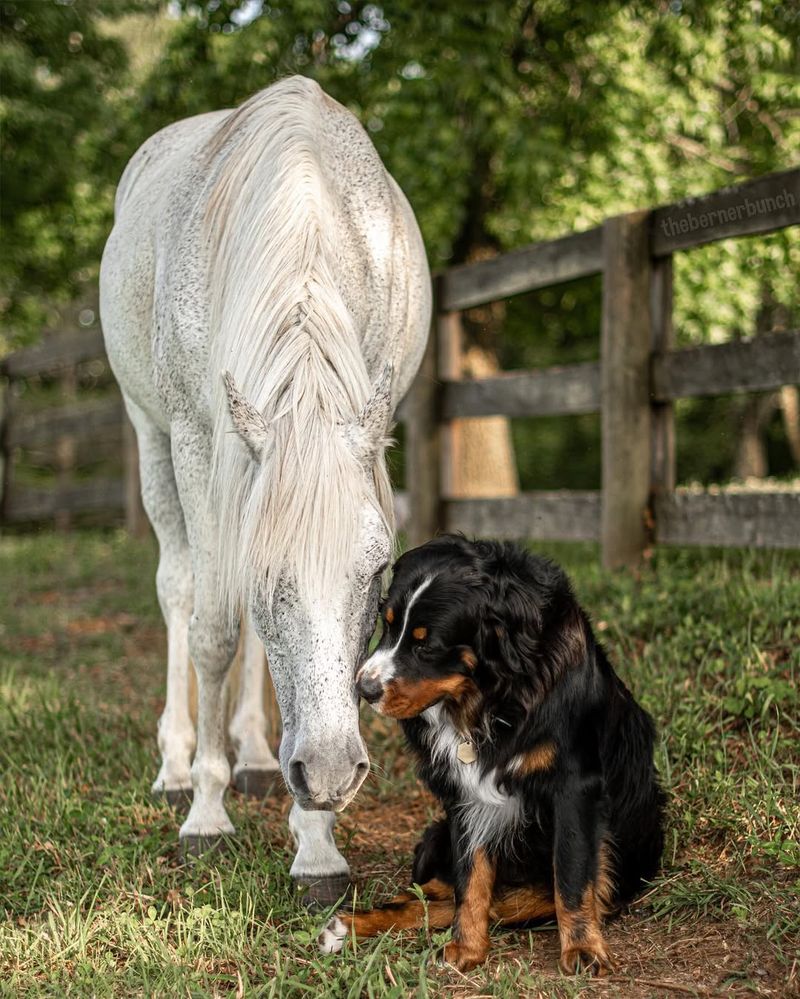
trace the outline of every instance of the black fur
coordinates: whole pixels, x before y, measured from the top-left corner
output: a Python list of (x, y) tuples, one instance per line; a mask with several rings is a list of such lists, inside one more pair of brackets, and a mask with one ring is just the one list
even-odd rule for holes
[[(405, 554), (398, 560), (384, 611), (391, 610), (378, 650), (391, 650), (399, 642), (408, 601), (426, 579), (432, 580), (412, 605), (402, 640), (394, 655), (394, 680), (413, 685), (426, 680), (426, 690), (446, 678), (465, 677), (465, 695), (443, 697), (440, 710), (461, 731), (468, 731), (479, 756), (473, 765), (483, 775), (496, 772), (499, 787), (521, 799), (523, 819), (515, 830), (490, 848), (496, 869), (495, 893), (518, 887), (538, 887), (561, 896), (564, 905), (578, 909), (589, 885), (598, 885), (604, 854), (609, 864), (610, 908), (631, 899), (657, 871), (663, 844), (664, 798), (653, 763), (654, 724), (614, 671), (563, 571), (555, 564), (512, 545), (445, 535)], [(429, 827), (414, 853), (413, 881), (422, 884), (435, 878), (454, 885), (457, 904), (470, 873), (459, 804), (463, 797), (455, 769), (466, 764), (432, 760), (429, 717), (422, 713), (401, 719), (408, 742), (416, 754), (420, 776), (443, 806), (447, 817)], [(511, 762), (542, 745), (552, 750), (552, 764), (521, 777)], [(381, 691), (372, 689), (368, 699), (376, 701)]]

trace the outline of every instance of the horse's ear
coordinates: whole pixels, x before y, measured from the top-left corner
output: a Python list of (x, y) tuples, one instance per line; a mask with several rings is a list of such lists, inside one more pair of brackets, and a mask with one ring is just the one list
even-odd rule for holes
[(226, 391), (229, 410), (235, 429), (247, 447), (255, 461), (262, 463), (268, 452), (272, 436), (268, 426), (262, 415), (241, 393), (230, 372), (224, 371), (222, 375)]
[(372, 467), (379, 449), (389, 443), (387, 439), (392, 413), (392, 382), (393, 366), (391, 362), (387, 362), (373, 385), (369, 398), (362, 408), (354, 424), (348, 427), (346, 433), (352, 447), (361, 462), (368, 470)]

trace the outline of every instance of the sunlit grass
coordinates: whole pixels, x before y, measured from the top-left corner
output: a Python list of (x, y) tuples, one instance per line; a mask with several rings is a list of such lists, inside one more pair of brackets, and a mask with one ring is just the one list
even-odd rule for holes
[[(180, 866), (176, 845), (177, 816), (148, 797), (156, 762), (155, 723), (163, 694), (164, 642), (154, 590), (155, 547), (112, 532), (0, 539), (0, 569), (5, 587), (0, 622), (0, 842), (0, 994), (113, 996), (190, 995), (340, 996), (475, 995), (576, 995), (586, 984), (557, 977), (552, 930), (497, 934), (488, 966), (465, 978), (431, 962), (446, 933), (366, 941), (341, 956), (321, 957), (312, 945), (323, 918), (299, 906), (288, 873), (291, 857), (285, 822), (286, 802), (252, 803), (230, 796), (238, 841), (219, 862)], [(593, 546), (539, 546), (564, 562), (618, 669), (658, 721), (658, 763), (671, 796), (664, 873), (617, 932), (622, 976), (600, 994), (630, 995), (637, 981), (664, 979), (665, 970), (633, 970), (637, 933), (646, 937), (654, 953), (667, 953), (681, 927), (722, 926), (727, 934), (744, 933), (756, 957), (735, 956), (732, 979), (746, 982), (767, 959), (789, 980), (800, 934), (800, 769), (797, 683), (800, 663), (800, 557), (794, 554), (660, 551), (638, 576), (602, 573)], [(374, 803), (376, 817), (417, 792), (397, 730), (381, 722), (369, 730), (373, 764), (360, 798)], [(358, 889), (366, 902), (395, 888), (409, 851), (392, 853), (390, 831), (376, 830), (384, 868)], [(346, 853), (358, 828), (344, 820), (339, 838)]]

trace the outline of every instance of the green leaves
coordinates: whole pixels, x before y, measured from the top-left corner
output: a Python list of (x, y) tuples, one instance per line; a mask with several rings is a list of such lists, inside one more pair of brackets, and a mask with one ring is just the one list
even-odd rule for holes
[(105, 20), (133, 11), (156, 10), (157, 3), (140, 0), (84, 0), (80, 3), (22, 2), (0, 2), (0, 71), (3, 80), (1, 110), (3, 130), (2, 157), (3, 195), (0, 210), (5, 250), (0, 258), (0, 319), (11, 331), (10, 344), (35, 337), (46, 317), (48, 304), (74, 294), (85, 275), (83, 271), (96, 265), (110, 215), (112, 189), (124, 160), (99, 148), (97, 136), (107, 136), (118, 113), (110, 98), (127, 70), (126, 46), (103, 31)]

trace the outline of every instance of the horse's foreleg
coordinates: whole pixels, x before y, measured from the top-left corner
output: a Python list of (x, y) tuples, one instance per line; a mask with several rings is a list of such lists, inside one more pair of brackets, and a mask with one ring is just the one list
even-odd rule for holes
[(238, 642), (239, 619), (232, 619), (220, 604), (216, 569), (217, 521), (206, 494), (207, 473), (210, 466), (210, 441), (204, 433), (192, 427), (174, 425), (171, 444), (176, 479), (186, 522), (194, 569), (194, 606), (189, 628), (189, 646), (197, 677), (198, 693), (197, 747), (191, 770), (193, 793), (191, 809), (180, 831), (183, 850), (187, 853), (198, 853), (216, 844), (222, 836), (234, 834), (235, 830), (226, 812), (223, 799), (230, 779), (230, 768), (226, 754), (225, 735), (226, 710), (225, 683)]
[(198, 689), (198, 716), (197, 749), (191, 771), (193, 794), (191, 809), (179, 833), (185, 853), (199, 853), (214, 846), (222, 836), (234, 834), (235, 830), (226, 812), (223, 799), (230, 777), (230, 768), (225, 750), (225, 680), (234, 655), (238, 636), (234, 627), (227, 625), (221, 615), (214, 615), (212, 605), (201, 599), (198, 592), (189, 631), (191, 653), (197, 675)]
[(335, 813), (328, 811), (306, 811), (294, 804), (289, 815), (289, 828), (298, 849), (290, 872), (297, 885), (308, 886), (304, 901), (310, 905), (320, 907), (330, 906), (348, 894), (350, 889), (350, 871), (348, 863), (338, 850), (334, 839)]
[(229, 725), (229, 733), (236, 752), (236, 763), (233, 770), (234, 784), (239, 791), (254, 797), (265, 798), (280, 777), (279, 765), (272, 752), (267, 741), (267, 722), (264, 710), (264, 686), (266, 675), (266, 665), (264, 648), (250, 621), (245, 623), (240, 679), (237, 706)]
[(152, 787), (153, 795), (164, 796), (173, 805), (191, 797), (191, 763), (195, 745), (195, 733), (189, 710), (189, 649), (188, 630), (193, 600), (193, 578), (191, 560), (184, 519), (175, 481), (168, 437), (155, 427), (135, 404), (128, 402), (128, 410), (137, 432), (143, 504), (158, 539), (160, 555), (156, 578), (158, 597), (168, 634), (168, 655), (166, 703), (158, 724), (158, 744), (161, 756), (161, 767)]
[[(190, 605), (168, 606), (164, 613), (168, 634), (167, 692), (164, 710), (158, 722), (158, 743), (162, 763), (152, 787), (153, 795), (163, 795), (170, 804), (179, 805), (190, 799), (192, 791), (191, 778), (191, 764), (196, 742), (195, 731), (189, 709), (189, 653), (188, 630), (191, 608)], [(161, 570), (165, 563), (162, 557), (157, 577), (159, 597), (162, 607), (172, 601), (175, 593), (168, 582), (162, 583), (163, 576), (172, 577), (170, 570), (162, 574)], [(187, 569), (191, 578), (191, 565), (181, 567)], [(169, 596), (164, 592), (169, 588)]]

